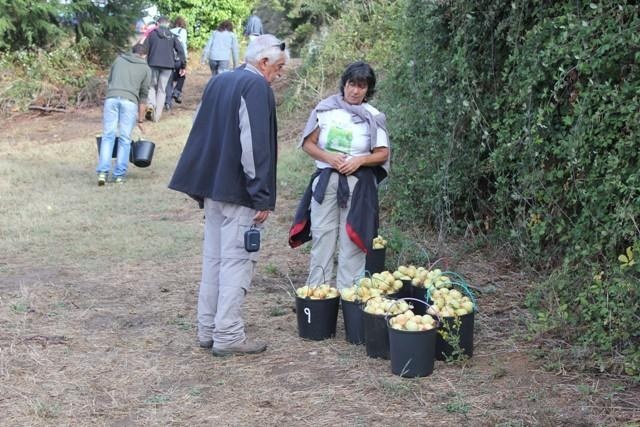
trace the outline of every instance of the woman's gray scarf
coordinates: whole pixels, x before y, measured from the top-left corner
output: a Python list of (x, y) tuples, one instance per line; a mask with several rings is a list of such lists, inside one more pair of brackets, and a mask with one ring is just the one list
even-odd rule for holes
[[(321, 101), (311, 113), (308, 119), (298, 146), (301, 147), (305, 138), (311, 134), (316, 128), (318, 123), (317, 114), (321, 112), (337, 109), (342, 109), (350, 113), (353, 123), (359, 123), (366, 122), (370, 132), (370, 144), (371, 152), (376, 147), (378, 127), (382, 129), (386, 132), (386, 116), (382, 113), (375, 115), (375, 116), (362, 105), (353, 105), (346, 102), (340, 94), (335, 94)], [(382, 166), (388, 175), (390, 163), (388, 159)], [(389, 140), (389, 151), (391, 149)]]

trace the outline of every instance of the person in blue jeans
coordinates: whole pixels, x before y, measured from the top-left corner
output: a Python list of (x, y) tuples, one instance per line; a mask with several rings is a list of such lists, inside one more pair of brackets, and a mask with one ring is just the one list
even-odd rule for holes
[(113, 181), (117, 183), (124, 183), (129, 161), (129, 155), (131, 147), (131, 133), (137, 122), (141, 132), (145, 108), (144, 102), (147, 98), (151, 79), (151, 72), (146, 60), (146, 45), (137, 44), (132, 48), (132, 52), (119, 55), (111, 67), (103, 114), (103, 131), (97, 168), (98, 178), (98, 186), (105, 185), (112, 166), (112, 155), (117, 133), (118, 137), (117, 157), (113, 173)]

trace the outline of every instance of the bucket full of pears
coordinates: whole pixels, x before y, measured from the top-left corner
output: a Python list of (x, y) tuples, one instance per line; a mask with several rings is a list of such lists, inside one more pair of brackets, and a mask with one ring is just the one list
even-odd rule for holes
[(443, 360), (461, 357), (472, 357), (474, 345), (474, 319), (477, 306), (474, 295), (466, 281), (459, 274), (452, 272), (443, 272), (444, 275), (451, 277), (450, 283), (439, 288), (429, 288), (427, 298), (433, 301), (433, 305), (426, 312), (441, 319), (442, 323), (438, 329), (438, 335), (436, 345), (436, 360)]
[(413, 307), (405, 301), (381, 297), (375, 297), (370, 299), (364, 304), (363, 311), (364, 334), (365, 340), (365, 347), (367, 356), (374, 358), (390, 359), (389, 337), (387, 321), (387, 317), (397, 315), (406, 312)]
[[(393, 276), (402, 281), (405, 285), (405, 289), (404, 296), (414, 298), (431, 304), (427, 297), (429, 290), (435, 290), (447, 286), (451, 286), (451, 279), (439, 269), (432, 268), (418, 267), (411, 265), (408, 266), (400, 265), (397, 270), (393, 272)], [(426, 305), (418, 304), (415, 308), (415, 312), (422, 315), (426, 313)]]
[(347, 342), (354, 344), (365, 344), (364, 335), (363, 304), (370, 299), (375, 297), (395, 295), (402, 286), (402, 282), (394, 280), (391, 276), (389, 272), (384, 271), (381, 273), (375, 273), (367, 277), (358, 278), (352, 286), (341, 290), (342, 309), (345, 326), (345, 335)]
[[(392, 373), (403, 377), (422, 377), (430, 375), (433, 371), (435, 360), (436, 344), (438, 321), (429, 314), (422, 315), (416, 314), (410, 309), (388, 319), (388, 326), (391, 366)], [(429, 307), (426, 302), (412, 298), (405, 298), (397, 301), (412, 301), (415, 306), (422, 305)]]
[(371, 247), (368, 251), (366, 255), (365, 270), (372, 274), (381, 272), (385, 270), (386, 250), (387, 242), (388, 241), (379, 235), (373, 239)]
[(339, 303), (339, 291), (335, 288), (327, 284), (322, 284), (318, 285), (306, 285), (296, 289), (296, 311), (299, 337), (314, 340), (323, 340), (335, 336)]

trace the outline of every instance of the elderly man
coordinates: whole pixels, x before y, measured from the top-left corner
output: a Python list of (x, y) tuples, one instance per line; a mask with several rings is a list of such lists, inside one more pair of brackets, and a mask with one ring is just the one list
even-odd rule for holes
[(212, 353), (217, 356), (236, 354), (258, 353), (266, 350), (266, 342), (246, 337), (241, 311), (243, 302), (250, 285), (258, 252), (247, 252), (244, 242), (244, 233), (252, 227), (261, 229), (271, 210), (275, 209), (276, 189), (277, 127), (274, 95), (270, 85), (280, 74), (289, 57), (284, 44), (272, 35), (261, 35), (249, 44), (245, 57), (246, 64), (230, 72), (221, 74), (209, 82), (204, 91), (201, 104), (186, 144), (170, 184), (170, 188), (187, 194), (199, 202), (205, 211), (205, 223), (202, 273), (197, 310), (199, 345), (204, 348), (212, 347)]

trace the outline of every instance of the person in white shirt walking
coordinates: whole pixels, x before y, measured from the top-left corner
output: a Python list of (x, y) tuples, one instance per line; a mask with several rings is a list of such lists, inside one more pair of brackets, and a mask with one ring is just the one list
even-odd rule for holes
[(233, 31), (233, 25), (228, 19), (219, 24), (218, 28), (213, 31), (203, 52), (201, 63), (208, 62), (212, 75), (215, 76), (223, 72), (231, 70), (230, 63), (230, 57), (233, 61), (233, 69), (239, 64), (239, 50), (237, 37)]

